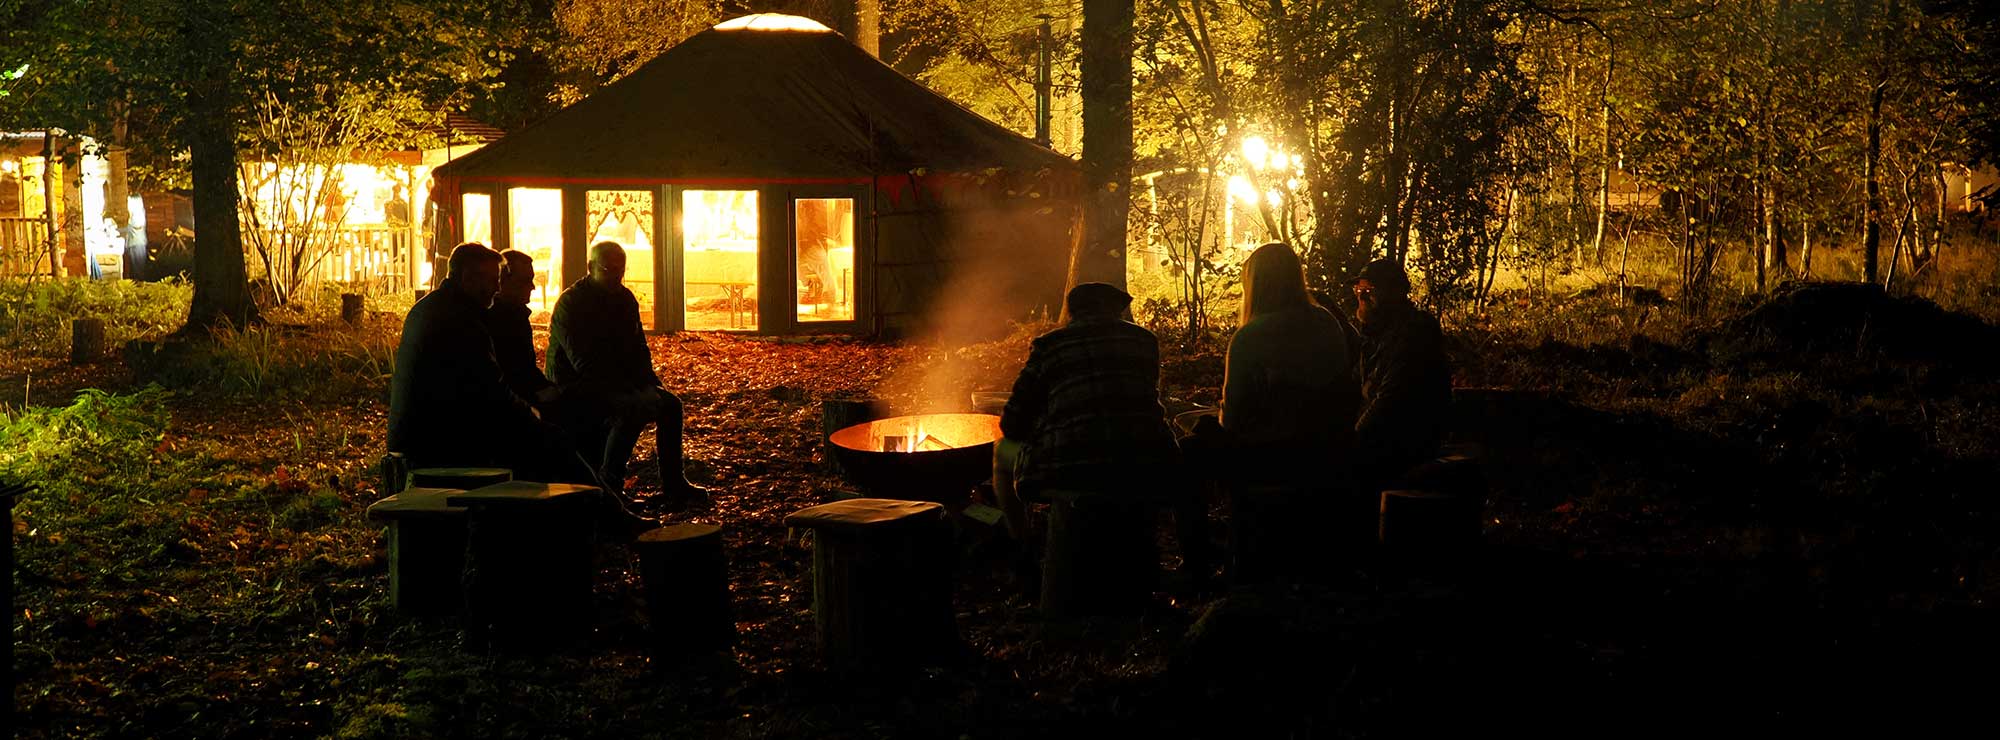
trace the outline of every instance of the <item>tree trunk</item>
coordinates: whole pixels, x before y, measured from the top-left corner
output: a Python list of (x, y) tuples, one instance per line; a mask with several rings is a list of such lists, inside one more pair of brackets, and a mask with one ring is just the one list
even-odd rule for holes
[(1812, 252), (1811, 231), (1811, 223), (1809, 219), (1801, 219), (1801, 278), (1809, 280), (1811, 276)]
[(1087, 194), (1083, 222), (1084, 237), (1071, 265), (1071, 283), (1102, 281), (1122, 288), (1125, 283), (1125, 255), (1130, 199), (1129, 186), (1133, 141), (1132, 106), (1132, 66), (1134, 0), (1084, 0), (1080, 72), (1080, 93), (1083, 111), (1082, 166)]
[(1611, 113), (1610, 90), (1613, 72), (1613, 57), (1610, 45), (1607, 40), (1605, 67), (1600, 115), (1600, 125), (1601, 139), (1600, 143), (1599, 182), (1596, 213), (1596, 225), (1592, 248), (1594, 257), (1601, 266), (1604, 256), (1604, 239), (1607, 227), (1610, 177), (1612, 167), (1611, 150)]
[(1878, 81), (1871, 90), (1866, 122), (1868, 140), (1864, 167), (1866, 195), (1864, 249), (1864, 282), (1875, 283), (1878, 279), (1878, 263), (1881, 207), (1880, 200), (1879, 170), (1881, 124), (1880, 117), (1886, 83)]
[(1749, 241), (1751, 246), (1751, 256), (1754, 268), (1756, 290), (1760, 293), (1766, 291), (1767, 279), (1767, 269), (1769, 261), (1768, 244), (1764, 243), (1761, 236), (1768, 228), (1770, 221), (1768, 208), (1769, 192), (1766, 183), (1758, 182), (1753, 185), (1753, 193), (1756, 199), (1758, 220), (1755, 231)]
[(881, 0), (856, 0), (856, 34), (855, 43), (872, 56), (880, 57), (880, 38)]
[(194, 291), (187, 330), (208, 329), (227, 323), (241, 327), (255, 319), (256, 311), (249, 294), (237, 211), (236, 152), (229, 49), (228, 19), (219, 16), (212, 4), (187, 1), (182, 30), (190, 72), (188, 141), (193, 184), (193, 209), (197, 232), (193, 271)]
[[(136, 253), (129, 246), (130, 242), (143, 235), (132, 231), (129, 205), (128, 160), (126, 143), (128, 136), (127, 119), (124, 100), (113, 102), (114, 111), (111, 132), (112, 141), (105, 153), (107, 172), (105, 187), (105, 215), (117, 225), (118, 233), (128, 244), (125, 254), (129, 256)], [(122, 275), (127, 279), (136, 279), (140, 277), (134, 264), (125, 264)]]

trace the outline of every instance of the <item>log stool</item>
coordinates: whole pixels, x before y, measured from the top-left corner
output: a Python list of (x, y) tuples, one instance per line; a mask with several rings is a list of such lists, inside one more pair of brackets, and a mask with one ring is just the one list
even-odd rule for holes
[(456, 615), (462, 606), (461, 588), (466, 540), (466, 508), (448, 503), (448, 497), (461, 491), (435, 488), (409, 488), (370, 505), (367, 510), (368, 519), (388, 522), (388, 546), (392, 605), (402, 612), (422, 616)]
[(1405, 560), (1429, 562), (1463, 553), (1477, 544), (1481, 534), (1480, 520), (1484, 499), (1425, 490), (1392, 490), (1383, 492), (1381, 497), (1379, 538), (1383, 546), (1393, 554)]
[(464, 467), (429, 467), (413, 469), (409, 473), (409, 487), (443, 488), (472, 490), (513, 480), (512, 470), (505, 468)]
[(1230, 489), (1229, 558), (1231, 581), (1238, 584), (1274, 581), (1290, 582), (1315, 580), (1343, 561), (1355, 559), (1376, 540), (1377, 519), (1376, 502), (1345, 488), (1254, 485)]
[(1094, 491), (1050, 490), (1043, 492), (1050, 503), (1040, 605), (1043, 616), (1053, 619), (1105, 616), (1135, 616), (1143, 612), (1158, 581), (1158, 557), (1154, 536), (1153, 507), (1124, 495)]
[(93, 362), (103, 358), (107, 352), (106, 325), (102, 318), (78, 318), (72, 321), (72, 343), (70, 357), (70, 362), (79, 364)]
[(538, 648), (561, 644), (581, 635), (590, 612), (592, 576), (590, 540), (594, 499), (604, 493), (593, 486), (512, 481), (449, 494), (448, 503), (467, 508), (467, 539), (464, 590), (468, 633), (472, 643), (501, 648)]
[(684, 657), (733, 645), (736, 638), (721, 527), (707, 524), (678, 524), (641, 533), (633, 545), (638, 554), (655, 655), (666, 658)]
[(806, 508), (786, 517), (786, 525), (813, 530), (813, 609), (823, 660), (835, 670), (900, 668), (943, 658), (957, 643), (950, 580), (954, 552), (944, 507), (938, 503), (869, 498), (859, 498)]

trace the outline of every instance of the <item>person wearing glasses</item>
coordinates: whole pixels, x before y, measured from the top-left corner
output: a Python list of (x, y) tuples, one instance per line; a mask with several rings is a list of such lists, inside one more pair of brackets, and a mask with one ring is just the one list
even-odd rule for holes
[(1361, 408), (1356, 424), (1357, 474), (1361, 483), (1378, 490), (1418, 465), (1433, 459), (1438, 454), (1451, 401), (1450, 370), (1439, 322), (1433, 315), (1415, 306), (1409, 298), (1410, 284), (1401, 263), (1385, 258), (1368, 263), (1353, 283), (1361, 343)]

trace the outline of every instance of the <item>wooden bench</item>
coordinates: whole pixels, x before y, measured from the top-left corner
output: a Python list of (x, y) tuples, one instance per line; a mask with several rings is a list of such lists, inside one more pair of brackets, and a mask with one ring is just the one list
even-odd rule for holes
[(633, 544), (640, 558), (640, 569), (651, 630), (654, 656), (664, 658), (679, 658), (724, 648), (734, 643), (736, 635), (731, 608), (729, 582), (721, 527), (709, 524), (677, 524), (642, 533)]
[(1043, 492), (1050, 505), (1039, 608), (1046, 618), (1057, 619), (1108, 616), (1136, 616), (1143, 612), (1158, 581), (1158, 554), (1154, 537), (1156, 503), (1114, 493), (1057, 489)]
[(366, 512), (370, 520), (387, 522), (390, 590), (393, 606), (404, 613), (423, 616), (458, 615), (463, 605), (461, 588), (466, 540), (466, 508), (449, 504), (448, 497), (461, 491), (436, 488), (410, 488), (371, 504)]
[(786, 517), (786, 525), (813, 530), (813, 612), (822, 657), (830, 668), (841, 670), (897, 669), (943, 659), (958, 643), (951, 593), (952, 545), (944, 507), (938, 503), (869, 498), (859, 498), (806, 508)]
[(467, 510), (466, 574), (464, 584), (469, 643), (503, 649), (535, 649), (562, 645), (581, 637), (590, 615), (592, 575), (590, 540), (592, 508), (603, 491), (593, 486), (513, 481), (452, 493), (446, 501)]
[(513, 480), (512, 470), (505, 468), (467, 467), (430, 467), (410, 470), (408, 487), (446, 488), (464, 490), (472, 490)]

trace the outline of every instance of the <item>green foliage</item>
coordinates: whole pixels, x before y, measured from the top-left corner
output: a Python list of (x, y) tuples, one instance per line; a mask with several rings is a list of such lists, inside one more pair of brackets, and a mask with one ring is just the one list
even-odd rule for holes
[(50, 357), (65, 356), (71, 340), (69, 322), (77, 318), (90, 317), (105, 320), (107, 340), (114, 347), (125, 341), (162, 335), (174, 329), (185, 319), (192, 290), (184, 281), (172, 280), (149, 283), (130, 281), (94, 281), (82, 278), (58, 280), (0, 281), (0, 350)]
[(379, 396), (386, 393), (400, 336), (397, 325), (377, 321), (357, 329), (335, 326), (254, 325), (242, 328), (226, 326), (211, 331), (206, 339), (174, 343), (151, 349), (151, 356), (137, 360), (148, 378), (167, 387), (195, 393), (245, 397), (270, 401), (332, 395)]
[(143, 472), (156, 457), (156, 447), (164, 437), (169, 417), (166, 405), (166, 391), (154, 386), (129, 395), (118, 395), (95, 389), (83, 390), (71, 405), (59, 408), (31, 407), (10, 411), (0, 410), (0, 479), (34, 481), (46, 489), (93, 488), (99, 495), (112, 496), (143, 492), (145, 477), (111, 476), (111, 472)]

